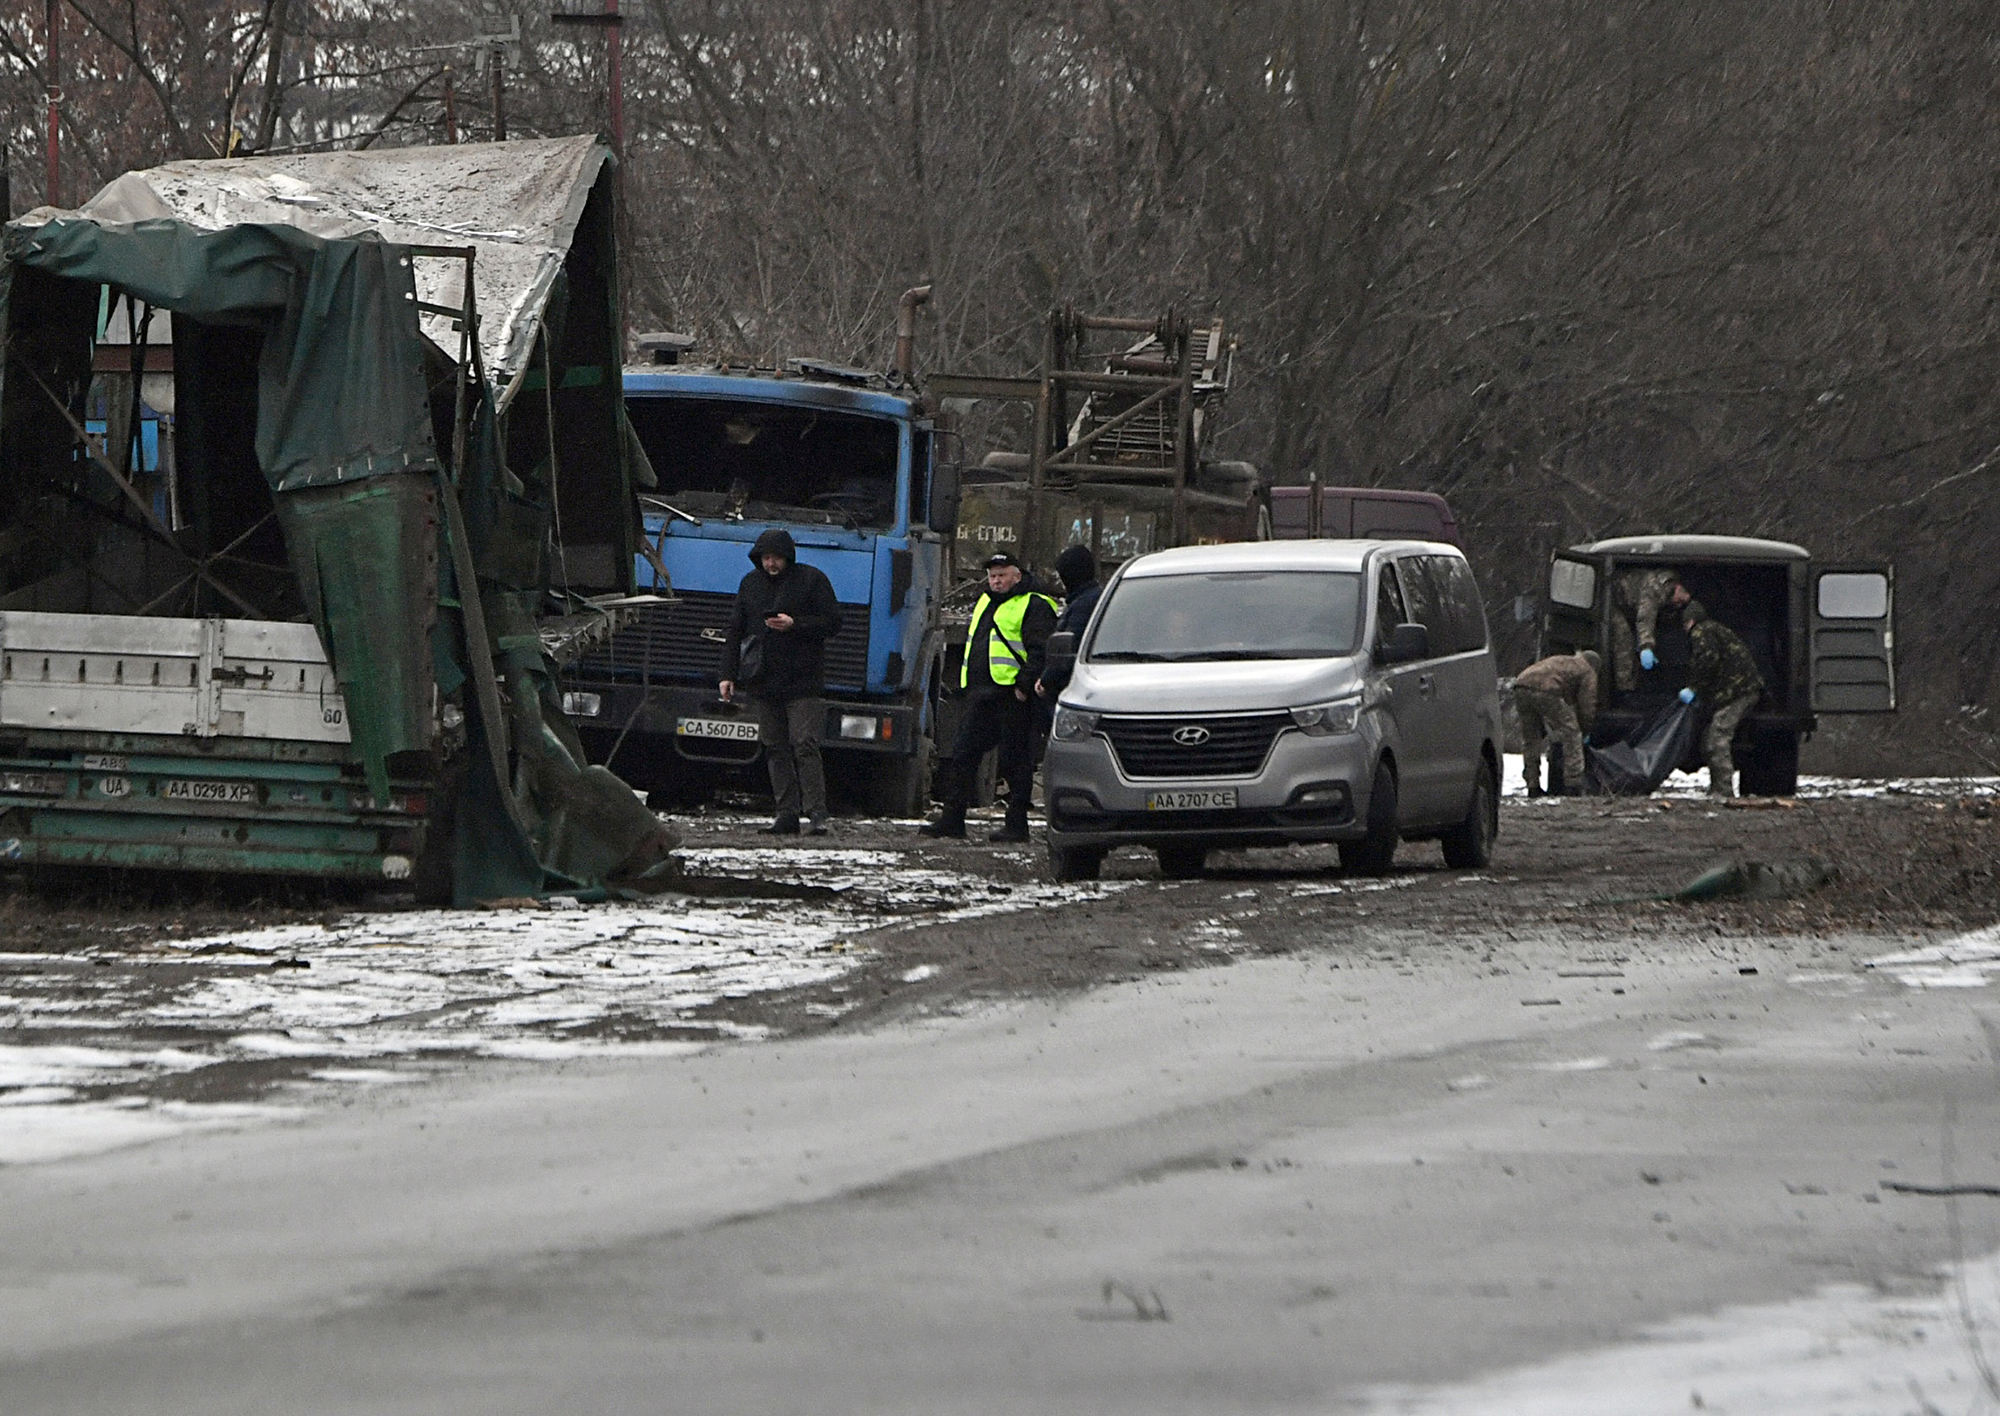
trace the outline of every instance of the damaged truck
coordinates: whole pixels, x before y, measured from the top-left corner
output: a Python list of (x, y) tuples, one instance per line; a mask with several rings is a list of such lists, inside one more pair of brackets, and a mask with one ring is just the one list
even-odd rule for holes
[[(0, 858), (29, 865), (157, 868), (409, 883), (434, 903), (596, 891), (669, 873), (673, 838), (623, 783), (587, 761), (561, 713), (556, 663), (633, 612), (638, 469), (622, 412), (611, 154), (592, 139), (571, 139), (176, 163), (118, 178), (77, 210), (39, 209), (6, 226), (0, 261)], [(99, 343), (116, 310), (126, 335), (108, 361)], [(170, 453), (126, 432), (171, 427)]]

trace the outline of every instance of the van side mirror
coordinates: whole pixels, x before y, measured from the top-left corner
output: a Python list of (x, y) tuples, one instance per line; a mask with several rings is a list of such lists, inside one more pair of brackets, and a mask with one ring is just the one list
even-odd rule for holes
[(926, 518), (929, 529), (939, 534), (952, 535), (957, 529), (960, 505), (960, 466), (954, 462), (938, 462), (932, 467)]
[(1052, 634), (1045, 644), (1045, 661), (1048, 669), (1065, 674), (1073, 668), (1077, 654), (1077, 635), (1073, 632), (1066, 631)]
[(1403, 623), (1394, 627), (1386, 640), (1378, 645), (1375, 657), (1384, 666), (1420, 661), (1431, 656), (1428, 628), (1420, 624)]

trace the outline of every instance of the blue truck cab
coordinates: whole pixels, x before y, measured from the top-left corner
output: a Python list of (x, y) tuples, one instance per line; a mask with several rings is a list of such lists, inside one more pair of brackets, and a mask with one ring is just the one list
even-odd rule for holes
[(957, 509), (957, 468), (937, 458), (939, 437), (915, 389), (866, 372), (797, 360), (786, 369), (633, 367), (623, 375), (627, 418), (658, 485), (641, 499), (646, 550), (637, 561), (637, 585), (671, 595), (586, 656), (566, 676), (565, 707), (590, 753), (665, 806), (699, 801), (723, 780), (762, 781), (754, 716), (743, 702), (723, 703), (715, 689), (733, 598), (759, 534), (780, 527), (797, 543), (800, 560), (826, 573), (841, 607), (841, 625), (825, 647), (827, 690), (822, 742), (830, 789), (878, 814), (911, 815), (922, 812), (930, 791), (941, 641), (936, 607), (950, 575), (949, 556)]

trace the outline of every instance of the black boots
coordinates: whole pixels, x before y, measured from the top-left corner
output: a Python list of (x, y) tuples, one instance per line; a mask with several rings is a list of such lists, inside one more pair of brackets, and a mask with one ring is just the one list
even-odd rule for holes
[(795, 836), (801, 834), (801, 822), (797, 816), (779, 816), (770, 825), (760, 829), (759, 833), (776, 836)]
[(1010, 810), (1002, 827), (990, 834), (987, 841), (994, 844), (1027, 843), (1030, 838), (1028, 820), (1025, 811), (1018, 814)]
[(964, 808), (946, 806), (935, 820), (926, 823), (918, 828), (919, 835), (939, 839), (964, 839), (966, 835)]

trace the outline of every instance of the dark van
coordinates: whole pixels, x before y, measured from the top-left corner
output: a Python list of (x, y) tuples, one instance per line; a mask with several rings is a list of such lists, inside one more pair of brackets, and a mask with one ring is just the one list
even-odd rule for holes
[[(1616, 538), (1574, 547), (1553, 556), (1542, 635), (1542, 653), (1571, 653), (1594, 647), (1606, 660), (1593, 739), (1615, 740), (1671, 700), (1686, 680), (1691, 642), (1671, 607), (1658, 616), (1657, 668), (1636, 674), (1634, 689), (1615, 688), (1613, 618), (1621, 614), (1610, 589), (1616, 576), (1633, 568), (1669, 567), (1713, 616), (1746, 640), (1766, 685), (1765, 696), (1739, 729), (1734, 751), (1745, 795), (1790, 796), (1796, 792), (1800, 741), (1814, 730), (1820, 713), (1881, 713), (1895, 710), (1893, 567), (1886, 563), (1816, 564), (1806, 549), (1789, 543), (1727, 536), (1667, 535)], [(1699, 768), (1698, 750), (1682, 767)]]
[(1435, 493), (1398, 489), (1306, 486), (1270, 487), (1271, 539), (1323, 539), (1420, 540), (1445, 543), (1464, 549), (1459, 527), (1446, 500)]

